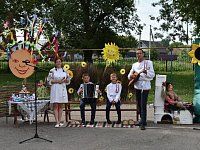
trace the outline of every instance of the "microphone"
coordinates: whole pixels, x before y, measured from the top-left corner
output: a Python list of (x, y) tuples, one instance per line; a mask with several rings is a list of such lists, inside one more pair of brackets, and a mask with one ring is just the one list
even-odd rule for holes
[(28, 60), (23, 60), (25, 61), (21, 61), (26, 64), (30, 63), (30, 61)]

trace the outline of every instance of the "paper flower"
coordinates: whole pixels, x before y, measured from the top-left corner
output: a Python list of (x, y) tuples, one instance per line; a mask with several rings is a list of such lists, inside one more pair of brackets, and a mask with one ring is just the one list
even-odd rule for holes
[(81, 62), (81, 66), (84, 67), (86, 67), (87, 63), (85, 62)]
[(120, 74), (124, 75), (126, 73), (125, 69), (121, 69), (120, 72)]
[(98, 100), (100, 101), (98, 102), (103, 102), (104, 101), (104, 97), (102, 96), (100, 96)]
[(103, 48), (103, 53), (102, 51), (103, 57), (103, 58), (107, 63), (108, 61), (108, 64), (112, 63), (118, 60), (119, 60), (119, 47), (116, 45), (112, 43), (111, 44), (107, 43), (109, 44), (105, 44), (105, 48)]
[(63, 68), (67, 73), (67, 70), (71, 69), (69, 68), (71, 67), (67, 64), (65, 64)]
[(73, 88), (69, 88), (68, 91), (69, 95), (70, 94), (74, 93), (74, 89)]
[(67, 70), (67, 72), (72, 80), (73, 77), (73, 72), (71, 70)]
[(133, 97), (133, 94), (132, 93), (128, 93), (128, 97), (129, 99)]
[(188, 54), (191, 58), (192, 56), (192, 60), (191, 63), (194, 63), (192, 64), (197, 63), (198, 63), (199, 66), (200, 64), (200, 43), (199, 45), (195, 44), (192, 44), (192, 49)]

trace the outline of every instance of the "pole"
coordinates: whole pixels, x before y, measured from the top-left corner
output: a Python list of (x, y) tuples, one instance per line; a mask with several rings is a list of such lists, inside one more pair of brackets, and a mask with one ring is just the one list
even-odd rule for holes
[(150, 61), (150, 54), (151, 42), (151, 35), (152, 33), (151, 28), (151, 24), (150, 27), (150, 33), (149, 46), (149, 56), (148, 57)]

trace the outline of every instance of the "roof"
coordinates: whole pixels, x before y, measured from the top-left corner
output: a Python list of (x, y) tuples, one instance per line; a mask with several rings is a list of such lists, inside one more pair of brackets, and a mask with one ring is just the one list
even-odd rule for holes
[[(162, 41), (151, 41), (151, 46), (154, 47), (163, 47), (162, 43), (160, 42)], [(149, 41), (143, 40), (140, 41), (141, 43), (142, 48), (145, 44), (146, 47), (149, 47)]]

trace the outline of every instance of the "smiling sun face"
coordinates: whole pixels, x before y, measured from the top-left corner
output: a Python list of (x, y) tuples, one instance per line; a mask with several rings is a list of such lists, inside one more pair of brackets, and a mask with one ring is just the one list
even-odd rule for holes
[(191, 63), (196, 64), (194, 63), (198, 63), (199, 67), (200, 65), (200, 43), (199, 45), (195, 44), (192, 44), (192, 50), (188, 52), (190, 53), (188, 53), (191, 58), (192, 56), (192, 60)]
[(34, 67), (29, 66), (25, 63), (22, 61), (29, 62), (31, 63), (27, 63), (33, 66), (35, 65), (31, 62), (31, 54), (26, 50), (21, 49), (16, 51), (11, 54), (11, 58), (9, 60), (9, 67), (13, 74), (18, 77), (21, 78), (26, 78), (32, 75), (34, 71)]
[(111, 44), (107, 43), (109, 44), (105, 44), (105, 48), (103, 48), (103, 52), (102, 52), (104, 60), (105, 60), (109, 63), (112, 63), (118, 60), (119, 60), (119, 47), (116, 45), (112, 43)]

